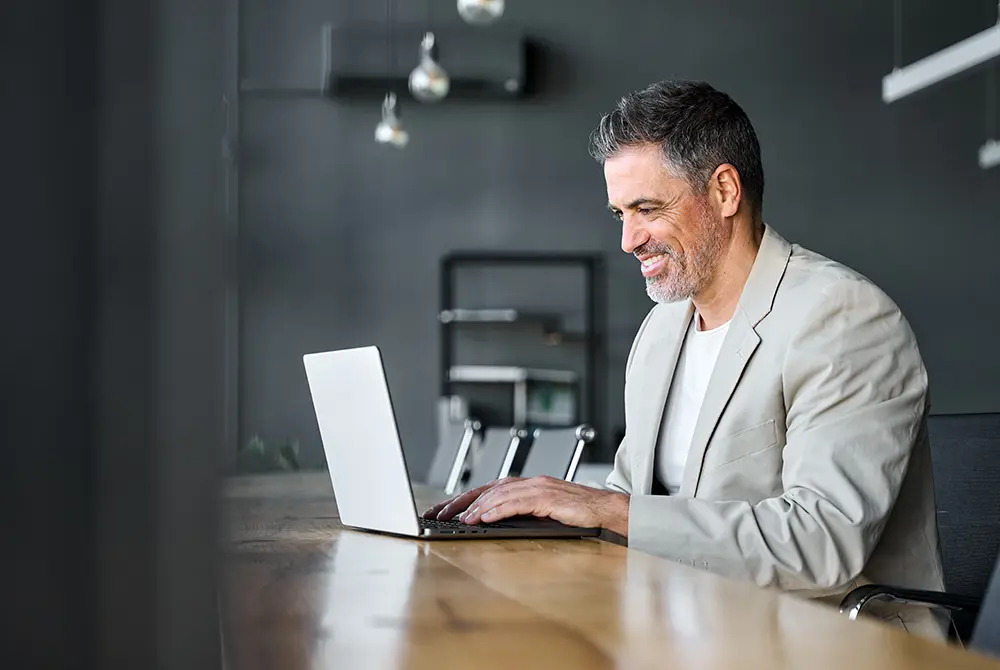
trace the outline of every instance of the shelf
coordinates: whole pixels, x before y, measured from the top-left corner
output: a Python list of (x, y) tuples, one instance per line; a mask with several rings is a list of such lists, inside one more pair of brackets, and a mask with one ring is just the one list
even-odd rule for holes
[[(440, 375), (442, 397), (457, 395), (468, 396), (471, 407), (480, 396), (484, 407), (501, 405), (500, 395), (509, 390), (512, 396), (512, 412), (502, 408), (491, 421), (518, 426), (535, 425), (568, 425), (580, 422), (584, 416), (600, 432), (601, 396), (603, 371), (600, 364), (603, 262), (601, 254), (527, 251), (457, 250), (443, 255), (440, 265), (440, 300), (437, 316), (441, 346)], [(493, 308), (473, 309), (455, 302), (459, 277), (466, 266), (474, 266), (481, 270), (523, 267), (567, 267), (582, 270), (582, 314), (569, 311), (570, 306), (539, 305), (526, 311), (502, 303)], [(511, 337), (509, 365), (482, 365), (471, 359), (467, 365), (455, 365), (454, 347), (457, 339), (467, 336), (474, 339), (479, 329), (489, 329), (491, 346), (498, 344), (501, 337)], [(582, 356), (582, 369), (571, 363), (551, 361), (553, 365), (570, 366), (571, 370), (538, 368), (525, 365), (528, 361), (515, 357), (528, 342), (525, 338), (537, 334), (547, 346), (570, 345), (565, 353)], [(529, 283), (526, 287), (530, 297), (536, 289)], [(531, 360), (545, 367), (546, 360)], [(489, 298), (488, 290), (481, 298), (485, 303)]]
[(578, 375), (572, 371), (540, 369), (511, 366), (464, 365), (450, 367), (449, 378), (451, 382), (484, 383), (504, 383), (545, 382), (567, 384), (577, 383)]
[(439, 322), (444, 323), (512, 323), (522, 321), (539, 321), (545, 323), (550, 322), (542, 317), (530, 316), (515, 309), (450, 309), (439, 312)]
[[(382, 25), (370, 28), (348, 27), (325, 24), (321, 31), (323, 80), (326, 93), (332, 97), (371, 95), (377, 97), (392, 89), (408, 93), (408, 77), (417, 60), (424, 30), (411, 25), (397, 28), (387, 35)], [(527, 95), (528, 73), (536, 67), (534, 62), (537, 51), (521, 33), (508, 30), (472, 31), (461, 28), (443, 28), (434, 31), (440, 48), (437, 59), (451, 79), (447, 100), (464, 99), (517, 100)], [(413, 54), (403, 58), (396, 58), (394, 54)]]
[(445, 325), (464, 324), (527, 324), (540, 326), (550, 344), (558, 344), (564, 342), (582, 342), (587, 340), (587, 336), (582, 333), (567, 332), (559, 329), (559, 316), (552, 314), (525, 312), (510, 308), (468, 309), (457, 308), (442, 310), (438, 316), (439, 322)]

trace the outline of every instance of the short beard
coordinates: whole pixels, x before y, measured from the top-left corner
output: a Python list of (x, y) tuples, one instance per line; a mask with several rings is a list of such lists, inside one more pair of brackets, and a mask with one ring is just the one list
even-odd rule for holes
[(658, 276), (646, 278), (646, 290), (649, 297), (657, 303), (671, 303), (689, 299), (705, 289), (714, 278), (725, 247), (725, 224), (714, 216), (707, 206), (701, 211), (700, 232), (696, 245), (685, 252), (679, 252), (667, 246), (654, 242), (648, 243), (636, 251), (636, 255), (663, 253), (667, 255), (667, 266)]

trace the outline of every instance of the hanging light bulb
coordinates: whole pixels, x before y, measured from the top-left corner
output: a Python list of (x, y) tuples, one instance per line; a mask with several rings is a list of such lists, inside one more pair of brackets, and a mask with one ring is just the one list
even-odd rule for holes
[(389, 144), (401, 148), (406, 146), (410, 137), (403, 127), (399, 120), (397, 99), (395, 93), (386, 93), (382, 106), (382, 117), (375, 130), (375, 140), (381, 144)]
[(420, 47), (420, 63), (409, 75), (409, 89), (416, 99), (426, 103), (439, 101), (447, 95), (450, 87), (450, 80), (447, 73), (438, 63), (436, 59), (436, 42), (434, 33), (428, 31), (422, 39)]
[(460, 16), (468, 23), (476, 25), (483, 25), (491, 23), (501, 17), (504, 11), (505, 0), (458, 0), (457, 6)]

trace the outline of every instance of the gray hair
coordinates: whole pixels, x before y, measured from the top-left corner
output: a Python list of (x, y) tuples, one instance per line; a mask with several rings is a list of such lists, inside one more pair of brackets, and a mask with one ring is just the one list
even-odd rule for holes
[(708, 180), (717, 167), (725, 163), (733, 165), (739, 174), (744, 193), (754, 214), (760, 214), (763, 202), (764, 175), (758, 138), (748, 117), (740, 106), (726, 94), (718, 91), (703, 81), (660, 81), (620, 99), (616, 108), (603, 116), (590, 138), (590, 154), (602, 164), (624, 148), (648, 144), (659, 145), (669, 170), (689, 183), (695, 192), (701, 194), (705, 192)]

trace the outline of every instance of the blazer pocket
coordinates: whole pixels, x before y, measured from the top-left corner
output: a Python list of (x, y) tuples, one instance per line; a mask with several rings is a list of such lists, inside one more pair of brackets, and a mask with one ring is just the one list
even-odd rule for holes
[(716, 468), (731, 464), (739, 460), (770, 449), (777, 445), (777, 436), (774, 419), (771, 419), (757, 425), (727, 435), (715, 437), (710, 444), (706, 461), (710, 458), (711, 462), (705, 462), (706, 468)]

